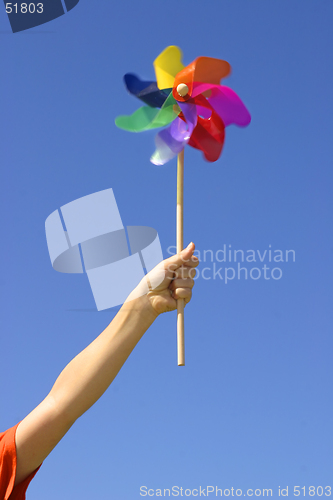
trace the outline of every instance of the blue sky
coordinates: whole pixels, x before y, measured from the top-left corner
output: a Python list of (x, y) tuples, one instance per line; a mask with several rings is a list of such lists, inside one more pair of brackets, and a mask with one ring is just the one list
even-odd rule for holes
[[(186, 368), (176, 367), (176, 316), (174, 312), (159, 318), (142, 340), (107, 393), (74, 426), (44, 464), (28, 490), (27, 499), (140, 499), (140, 485), (155, 489), (176, 486), (192, 489), (212, 485), (224, 489), (271, 488), (278, 499), (278, 488), (301, 486), (333, 486), (332, 431), (333, 406), (332, 321), (332, 76), (332, 4), (329, 0), (263, 1), (152, 2), (139, 3), (82, 0), (71, 12), (45, 25), (13, 35), (4, 10), (0, 13), (1, 103), (1, 136), (2, 323), (0, 381), (1, 400), (0, 428), (4, 430), (19, 421), (45, 397), (62, 368), (106, 327), (116, 311), (95, 312), (93, 298), (86, 276), (58, 274), (51, 268), (43, 224), (51, 212), (74, 199), (112, 187), (125, 225), (148, 225), (158, 230), (165, 258), (175, 241), (176, 161), (159, 168), (148, 162), (154, 148), (154, 132), (132, 135), (114, 127), (115, 116), (131, 113), (141, 105), (124, 90), (122, 76), (130, 71), (150, 80), (154, 75), (152, 61), (167, 45), (180, 45), (186, 65), (200, 55), (226, 59), (234, 70), (225, 83), (238, 93), (252, 114), (252, 123), (245, 129), (228, 126), (223, 154), (215, 164), (205, 163), (200, 152), (188, 147), (185, 152), (185, 242), (194, 241), (199, 251), (212, 250), (215, 262), (201, 262), (211, 279), (197, 278), (191, 304), (186, 309)], [(237, 263), (218, 262), (215, 254), (222, 248), (295, 251), (295, 261), (273, 263), (282, 271), (282, 279), (213, 279), (213, 267), (237, 267)], [(263, 267), (263, 262), (246, 263), (247, 269)]]

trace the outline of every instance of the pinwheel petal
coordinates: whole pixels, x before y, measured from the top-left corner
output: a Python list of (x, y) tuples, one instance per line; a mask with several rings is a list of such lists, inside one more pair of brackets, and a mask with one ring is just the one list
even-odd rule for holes
[(194, 129), (195, 129), (197, 122), (197, 110), (194, 102), (189, 102), (185, 103), (179, 103), (183, 114), (183, 120), (179, 117), (167, 128), (159, 132), (155, 138), (156, 149), (150, 160), (150, 161), (156, 165), (163, 165), (181, 152), (189, 141)]
[(208, 90), (211, 90), (211, 94), (208, 100), (209, 103), (222, 119), (225, 126), (233, 124), (243, 127), (247, 126), (251, 120), (251, 116), (244, 104), (235, 92), (231, 89), (225, 86), (199, 83), (194, 83), (193, 88), (192, 95), (194, 98), (199, 95)]
[(161, 109), (154, 108), (146, 106), (139, 109), (131, 115), (121, 115), (116, 118), (115, 123), (119, 128), (129, 131), (135, 132), (139, 132), (156, 128), (163, 127), (171, 123), (178, 116), (181, 111), (171, 93), (170, 93)]
[(198, 117), (198, 121), (189, 141), (189, 145), (202, 151), (207, 161), (214, 162), (219, 158), (223, 147), (225, 135), (225, 129), (223, 121), (211, 106), (209, 102), (201, 95), (199, 95), (194, 100), (198, 108), (210, 110), (211, 114), (209, 118)]
[(215, 162), (220, 157), (222, 150), (224, 142), (224, 131), (220, 133), (218, 138), (213, 135), (212, 134), (208, 125), (202, 118), (199, 118), (198, 124), (193, 133), (189, 142), (189, 145), (193, 147), (202, 151), (206, 160), (210, 162)]
[(182, 143), (174, 138), (172, 136), (171, 128), (173, 124), (177, 122), (177, 126), (184, 122), (179, 118), (177, 118), (170, 127), (161, 131), (156, 135), (155, 140), (156, 149), (150, 159), (151, 163), (158, 165), (163, 165), (176, 156), (184, 147)]
[(175, 46), (169, 46), (155, 59), (154, 63), (155, 72), (157, 81), (157, 85), (159, 89), (165, 89), (172, 88), (174, 84), (175, 77), (184, 67), (181, 61), (182, 59), (182, 52), (179, 47)]
[[(219, 84), (222, 78), (226, 77), (231, 72), (231, 68), (228, 62), (218, 59), (206, 57), (199, 57), (176, 75), (173, 85), (173, 95), (177, 101), (187, 101), (190, 97), (194, 97), (192, 91), (194, 82), (208, 83), (213, 84)], [(177, 86), (182, 83), (187, 84), (189, 91), (186, 97), (180, 97), (177, 91)]]
[(187, 133), (183, 139), (184, 140), (188, 140), (192, 134), (193, 131), (197, 124), (198, 116), (197, 106), (195, 101), (192, 99), (185, 103), (178, 103), (180, 108), (182, 112), (183, 117), (185, 118), (187, 125)]
[(157, 87), (157, 83), (153, 81), (144, 81), (142, 80), (134, 74), (128, 73), (124, 77), (125, 86), (130, 93), (138, 98), (142, 101), (149, 106), (153, 107), (157, 107), (161, 108), (168, 96), (172, 89), (161, 90)]
[(241, 127), (247, 126), (251, 121), (251, 115), (237, 94), (231, 89), (222, 85), (220, 88), (216, 88), (212, 90), (212, 94), (208, 100), (209, 102), (222, 119), (225, 125), (235, 124)]

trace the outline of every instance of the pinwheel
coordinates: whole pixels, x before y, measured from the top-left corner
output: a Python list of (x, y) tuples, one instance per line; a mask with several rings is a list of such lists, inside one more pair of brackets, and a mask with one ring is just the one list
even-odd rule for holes
[[(250, 123), (251, 117), (244, 104), (233, 90), (220, 84), (221, 79), (230, 75), (231, 68), (228, 62), (210, 57), (199, 57), (186, 67), (182, 63), (182, 52), (177, 46), (168, 46), (154, 61), (156, 81), (143, 81), (133, 74), (126, 74), (124, 80), (128, 91), (146, 104), (129, 116), (118, 116), (115, 122), (118, 127), (128, 131), (139, 132), (164, 127), (155, 137), (156, 149), (150, 160), (156, 165), (162, 165), (178, 155), (177, 181), (177, 253), (183, 249), (183, 194), (184, 148), (189, 145), (202, 151), (206, 161), (213, 162), (220, 158), (225, 138), (225, 127), (232, 124), (244, 127)], [(182, 367), (185, 363), (184, 350), (184, 300), (177, 300), (178, 364)]]

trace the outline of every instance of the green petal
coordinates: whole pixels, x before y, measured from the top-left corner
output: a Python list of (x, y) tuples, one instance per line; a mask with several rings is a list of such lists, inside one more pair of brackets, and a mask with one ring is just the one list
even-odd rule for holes
[(119, 128), (133, 132), (138, 132), (163, 127), (171, 123), (178, 115), (181, 111), (171, 92), (163, 105), (161, 109), (145, 106), (140, 108), (131, 115), (121, 115), (116, 118), (115, 123)]

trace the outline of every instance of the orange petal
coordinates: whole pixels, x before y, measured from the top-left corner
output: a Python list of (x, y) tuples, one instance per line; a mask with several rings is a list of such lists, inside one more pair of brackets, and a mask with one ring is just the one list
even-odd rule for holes
[[(181, 101), (186, 101), (192, 96), (193, 83), (196, 82), (216, 84), (220, 84), (221, 79), (229, 75), (231, 68), (228, 62), (218, 59), (206, 57), (198, 57), (197, 59), (178, 73), (175, 78), (173, 86), (173, 95), (176, 100)], [(182, 83), (187, 85), (189, 89), (187, 96), (181, 97), (177, 92), (177, 86)]]

